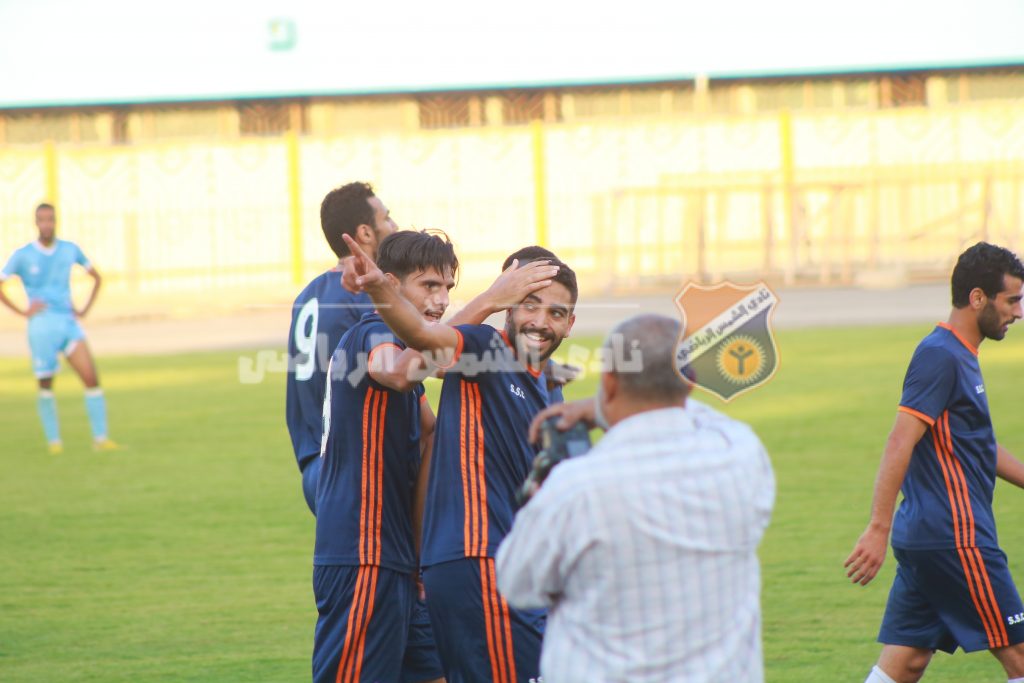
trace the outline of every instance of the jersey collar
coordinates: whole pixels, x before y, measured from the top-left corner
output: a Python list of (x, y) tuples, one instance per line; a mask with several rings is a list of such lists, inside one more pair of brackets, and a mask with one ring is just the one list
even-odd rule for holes
[(963, 336), (947, 323), (943, 322), (940, 322), (936, 325), (951, 332), (976, 358), (979, 354), (977, 347), (970, 344)]
[(32, 246), (42, 253), (48, 256), (54, 254), (57, 248), (59, 242), (56, 238), (50, 247), (46, 247), (38, 240), (31, 242)]

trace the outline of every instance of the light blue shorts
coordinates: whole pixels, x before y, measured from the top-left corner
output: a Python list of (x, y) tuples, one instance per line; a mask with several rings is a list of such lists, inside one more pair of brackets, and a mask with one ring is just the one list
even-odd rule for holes
[(62, 353), (66, 356), (72, 352), (77, 344), (86, 337), (73, 314), (50, 313), (44, 311), (30, 318), (28, 324), (28, 335), (33, 371), (36, 377), (42, 379), (52, 377), (58, 369), (58, 354)]

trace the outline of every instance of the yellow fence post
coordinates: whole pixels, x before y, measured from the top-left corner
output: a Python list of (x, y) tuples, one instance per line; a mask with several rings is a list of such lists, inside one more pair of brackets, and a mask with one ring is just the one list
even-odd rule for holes
[(783, 215), (790, 243), (790, 257), (787, 264), (784, 277), (786, 284), (792, 284), (795, 279), (799, 244), (796, 233), (795, 206), (795, 177), (793, 144), (792, 119), (789, 110), (782, 110), (779, 115), (779, 131), (783, 210)]
[(47, 140), (44, 146), (45, 179), (46, 185), (46, 201), (52, 204), (60, 210), (58, 193), (59, 191), (58, 172), (59, 173), (57, 152), (55, 143), (51, 140)]
[(531, 125), (533, 157), (534, 195), (536, 243), (541, 246), (546, 246), (548, 241), (547, 203), (546, 188), (546, 167), (543, 123), (539, 120), (534, 120)]
[(302, 284), (303, 276), (303, 238), (301, 224), (300, 169), (299, 146), (298, 136), (295, 130), (291, 130), (286, 135), (288, 163), (288, 173), (290, 212), (291, 240), (291, 271), (293, 283), (297, 285)]

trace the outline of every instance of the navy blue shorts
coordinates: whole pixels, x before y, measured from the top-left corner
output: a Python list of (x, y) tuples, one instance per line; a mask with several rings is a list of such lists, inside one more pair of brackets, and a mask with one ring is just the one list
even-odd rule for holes
[(899, 564), (889, 596), (878, 639), (880, 643), (941, 650), (952, 654), (958, 646), (969, 652), (1006, 646), (1024, 642), (1024, 608), (1009, 571), (1005, 554), (997, 548), (966, 548), (958, 550), (893, 550)]
[(315, 517), (316, 511), (316, 493), (322, 462), (322, 458), (316, 457), (309, 461), (301, 471), (303, 494), (308, 507)]
[(448, 683), (477, 683), (483, 681), (498, 683), (528, 683), (530, 679), (539, 677), (539, 664), (546, 614), (541, 610), (518, 610), (511, 608), (497, 591), (493, 558), (466, 558), (424, 568), (423, 576), (431, 622)]
[(417, 616), (417, 587), (411, 575), (375, 566), (314, 566), (313, 584), (319, 616), (315, 632), (312, 668), (314, 683), (415, 683), (441, 677), (440, 661), (432, 641), (429, 623), (422, 608)]

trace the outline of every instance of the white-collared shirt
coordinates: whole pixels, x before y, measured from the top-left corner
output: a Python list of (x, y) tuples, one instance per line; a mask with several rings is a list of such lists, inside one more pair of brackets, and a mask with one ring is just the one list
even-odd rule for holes
[(652, 682), (753, 683), (764, 680), (760, 614), (760, 572), (756, 550), (768, 524), (776, 489), (769, 457), (751, 428), (691, 399), (684, 408), (670, 408), (639, 413), (615, 425), (589, 454), (558, 464), (535, 497), (519, 513), (496, 555), (497, 585), (510, 604), (522, 608), (549, 607), (540, 668), (546, 683)]

